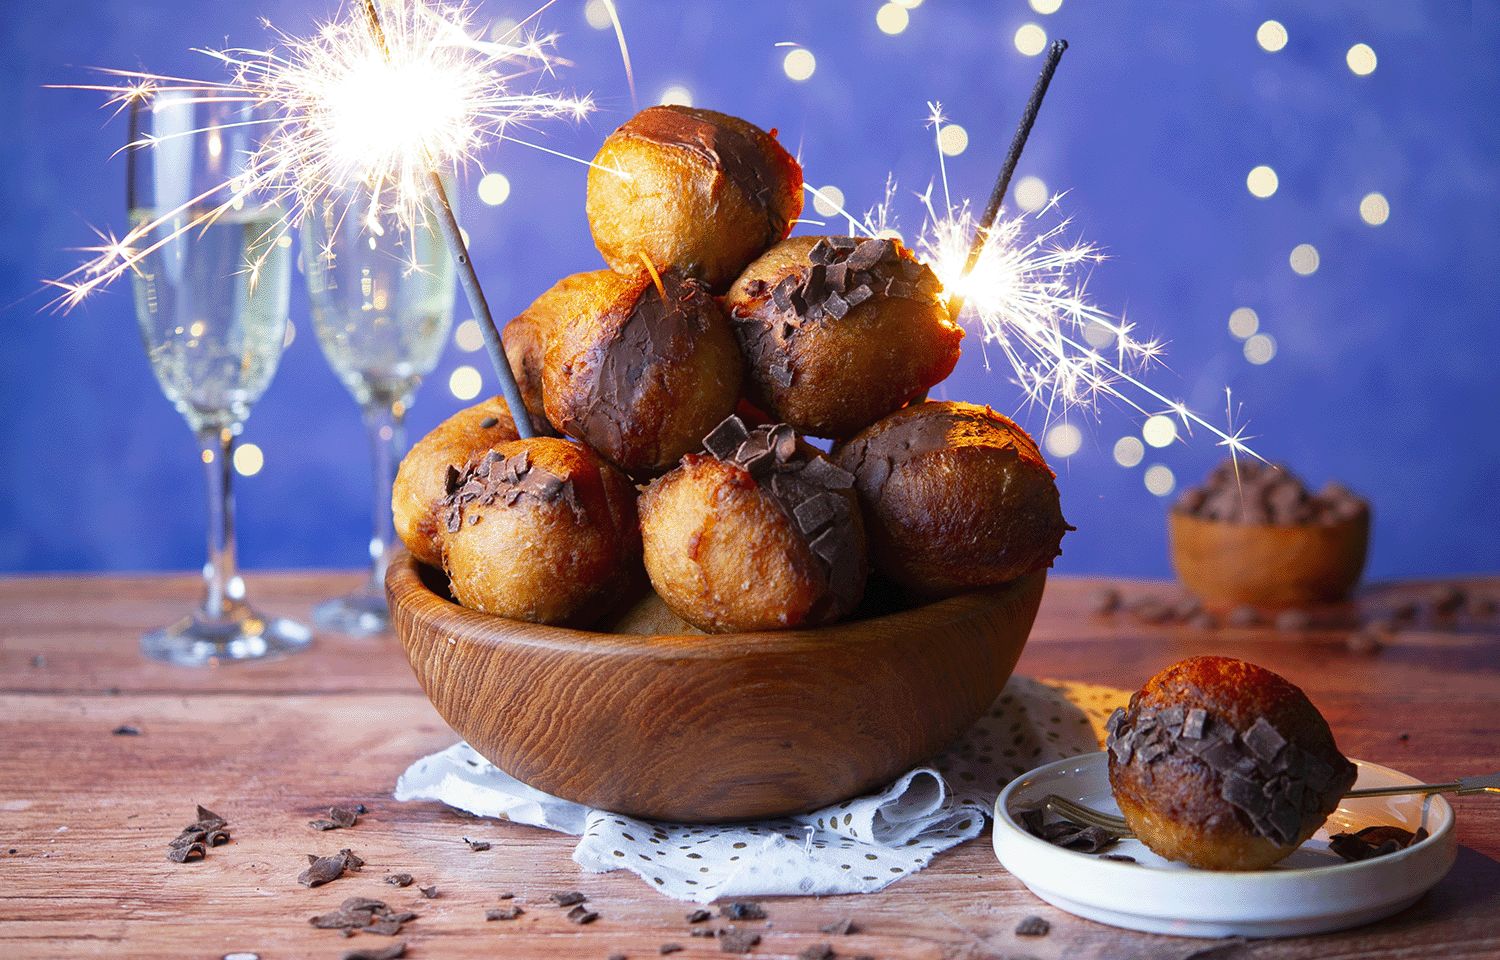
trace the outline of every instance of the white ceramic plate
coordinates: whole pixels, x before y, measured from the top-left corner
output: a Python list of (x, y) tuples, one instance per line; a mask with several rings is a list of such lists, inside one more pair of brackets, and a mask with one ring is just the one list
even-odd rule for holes
[[(1125, 840), (1103, 852), (1130, 855), (1137, 863), (1111, 861), (1059, 847), (1030, 835), (1011, 813), (1035, 806), (1051, 793), (1118, 815), (1108, 784), (1106, 755), (1101, 752), (1044, 765), (1013, 781), (997, 799), (993, 843), (1001, 864), (1040, 898), (1065, 911), (1106, 924), (1148, 932), (1197, 937), (1279, 937), (1304, 935), (1347, 928), (1384, 918), (1409, 906), (1448, 872), (1456, 857), (1453, 809), (1443, 797), (1399, 796), (1345, 801), (1313, 838), (1274, 868), (1255, 872), (1218, 872), (1198, 870), (1161, 859), (1136, 840)], [(1374, 825), (1397, 825), (1413, 832), (1424, 826), (1431, 836), (1397, 853), (1348, 864), (1327, 849), (1329, 835)], [(1418, 783), (1404, 773), (1358, 760), (1357, 788)]]

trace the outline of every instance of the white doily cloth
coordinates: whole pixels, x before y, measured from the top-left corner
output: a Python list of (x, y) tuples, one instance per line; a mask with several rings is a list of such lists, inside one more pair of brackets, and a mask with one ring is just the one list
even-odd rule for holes
[(1113, 688), (1013, 677), (991, 710), (950, 749), (927, 766), (910, 771), (883, 790), (807, 814), (780, 819), (715, 826), (638, 820), (546, 795), (509, 776), (462, 743), (416, 761), (398, 780), (394, 797), (401, 801), (437, 801), (473, 813), (581, 836), (572, 859), (590, 873), (627, 869), (667, 896), (702, 903), (728, 897), (837, 894), (875, 891), (924, 868), (936, 854), (979, 834), (1000, 790), (1016, 776), (1043, 763), (1100, 749), (1109, 712), (1125, 703), (1128, 693)]

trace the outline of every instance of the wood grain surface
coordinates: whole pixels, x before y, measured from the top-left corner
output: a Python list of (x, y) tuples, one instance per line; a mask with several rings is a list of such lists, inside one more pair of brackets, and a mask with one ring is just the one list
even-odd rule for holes
[[(1043, 570), (1009, 584), (895, 613), (814, 629), (731, 634), (623, 633), (573, 630), (479, 614), (449, 601), (443, 576), (405, 553), (392, 563), (386, 580), (398, 636), (423, 688), (441, 716), (488, 760), (534, 787), (589, 806), (649, 819), (707, 823), (783, 816), (817, 809), (884, 785), (943, 749), (991, 708), (1022, 652), (1047, 581)], [(637, 606), (626, 618), (633, 623), (648, 619)]]
[[(570, 860), (573, 839), (531, 828), (474, 819), (434, 804), (398, 804), (388, 799), (396, 777), (411, 760), (450, 744), (455, 737), (422, 694), (394, 639), (356, 640), (327, 634), (303, 655), (278, 662), (193, 671), (147, 663), (135, 652), (137, 635), (182, 613), (197, 597), (196, 577), (35, 578), (0, 582), (0, 958), (217, 958), (240, 951), (273, 958), (338, 958), (349, 948), (386, 946), (385, 938), (314, 929), (306, 921), (350, 896), (372, 896), (421, 914), (401, 932), (411, 958), (655, 958), (662, 943), (682, 943), (682, 958), (722, 957), (715, 943), (687, 936), (687, 905), (662, 898), (630, 874), (585, 875)], [(1072, 917), (1041, 904), (998, 866), (985, 837), (939, 857), (931, 867), (875, 895), (768, 900), (754, 956), (790, 958), (814, 943), (831, 941), (839, 956), (930, 959), (1039, 958), (1495, 958), (1500, 949), (1500, 801), (1481, 797), (1457, 799), (1459, 855), (1454, 872), (1416, 906), (1389, 921), (1346, 933), (1283, 941), (1197, 941), (1128, 933)], [(1209, 631), (1087, 614), (1090, 596), (1103, 582), (1053, 578), (1018, 672), (1131, 687), (1179, 657), (1214, 651), (1263, 663), (1302, 685), (1327, 715), (1345, 752), (1432, 779), (1500, 769), (1500, 631), (1464, 621), (1402, 630), (1373, 652), (1348, 644), (1340, 628), (1291, 633), (1265, 627)], [(251, 574), (251, 596), (268, 611), (306, 617), (315, 601), (355, 587), (357, 575)], [(199, 863), (169, 864), (165, 846), (192, 817), (197, 802), (228, 818), (234, 839)], [(363, 871), (314, 890), (295, 882), (309, 852), (327, 854), (349, 846), (368, 862)], [(581, 928), (545, 902), (551, 891), (585, 891), (601, 918)], [(306, 821), (341, 803), (365, 803), (370, 811), (349, 830), (315, 833)], [(1435, 588), (1412, 584), (1366, 591), (1361, 603), (1382, 610)], [(484, 922), (501, 892), (513, 892), (527, 912), (515, 921)], [(1029, 914), (1051, 922), (1044, 938), (1017, 938), (1013, 928)], [(1115, 584), (1130, 595), (1177, 596), (1169, 584)], [(847, 916), (859, 926), (854, 935), (832, 938), (817, 928)], [(401, 889), (380, 882), (390, 872), (411, 872), (417, 883)], [(1472, 583), (1492, 596), (1500, 595), (1500, 577)], [(488, 839), (491, 849), (473, 853), (463, 837)], [(422, 899), (418, 885), (437, 885), (437, 899)], [(139, 736), (111, 734), (121, 724), (138, 727)]]

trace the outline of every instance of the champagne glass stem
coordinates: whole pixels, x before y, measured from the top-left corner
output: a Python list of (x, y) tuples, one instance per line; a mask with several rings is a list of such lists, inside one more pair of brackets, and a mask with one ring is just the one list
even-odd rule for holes
[(372, 532), (369, 547), (372, 563), (369, 590), (383, 596), (385, 574), (391, 547), (395, 540), (391, 498), (397, 465), (405, 449), (404, 416), (407, 404), (405, 398), (393, 400), (377, 397), (363, 411), (372, 449), (374, 491), (373, 498)]
[(208, 522), (207, 557), (203, 570), (205, 585), (204, 618), (211, 622), (228, 621), (244, 599), (244, 586), (237, 567), (234, 506), (232, 480), (232, 459), (235, 435), (234, 430), (228, 427), (203, 428), (198, 435), (206, 475), (208, 498)]

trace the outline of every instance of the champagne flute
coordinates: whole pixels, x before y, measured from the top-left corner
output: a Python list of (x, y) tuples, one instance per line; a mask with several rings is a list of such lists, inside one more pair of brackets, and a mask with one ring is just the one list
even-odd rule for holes
[(136, 317), (151, 366), (162, 389), (196, 435), (207, 474), (209, 510), (208, 555), (203, 570), (206, 594), (200, 607), (183, 619), (142, 636), (141, 648), (148, 657), (185, 666), (260, 658), (303, 649), (312, 638), (308, 627), (290, 620), (263, 616), (248, 605), (237, 565), (231, 477), (234, 444), (251, 409), (274, 376), (285, 338), (290, 282), (290, 251), (281, 234), (282, 208), (229, 185), (243, 172), (263, 117), (253, 104), (212, 101), (179, 91), (163, 91), (148, 102), (131, 102), (130, 142), (150, 137), (151, 148), (127, 148), (127, 205), (136, 248), (142, 254), (131, 271)]
[(315, 608), (314, 619), (321, 626), (360, 637), (386, 630), (390, 620), (383, 584), (389, 552), (395, 542), (390, 495), (397, 465), (405, 450), (403, 421), (422, 379), (438, 362), (451, 325), (455, 295), (453, 266), (433, 214), (425, 210), (415, 224), (401, 224), (391, 211), (372, 208), (369, 192), (352, 187), (318, 202), (303, 220), (302, 266), (309, 290), (314, 331), (327, 361), (362, 409), (373, 453), (374, 481), (369, 579), (353, 593), (326, 601)]

